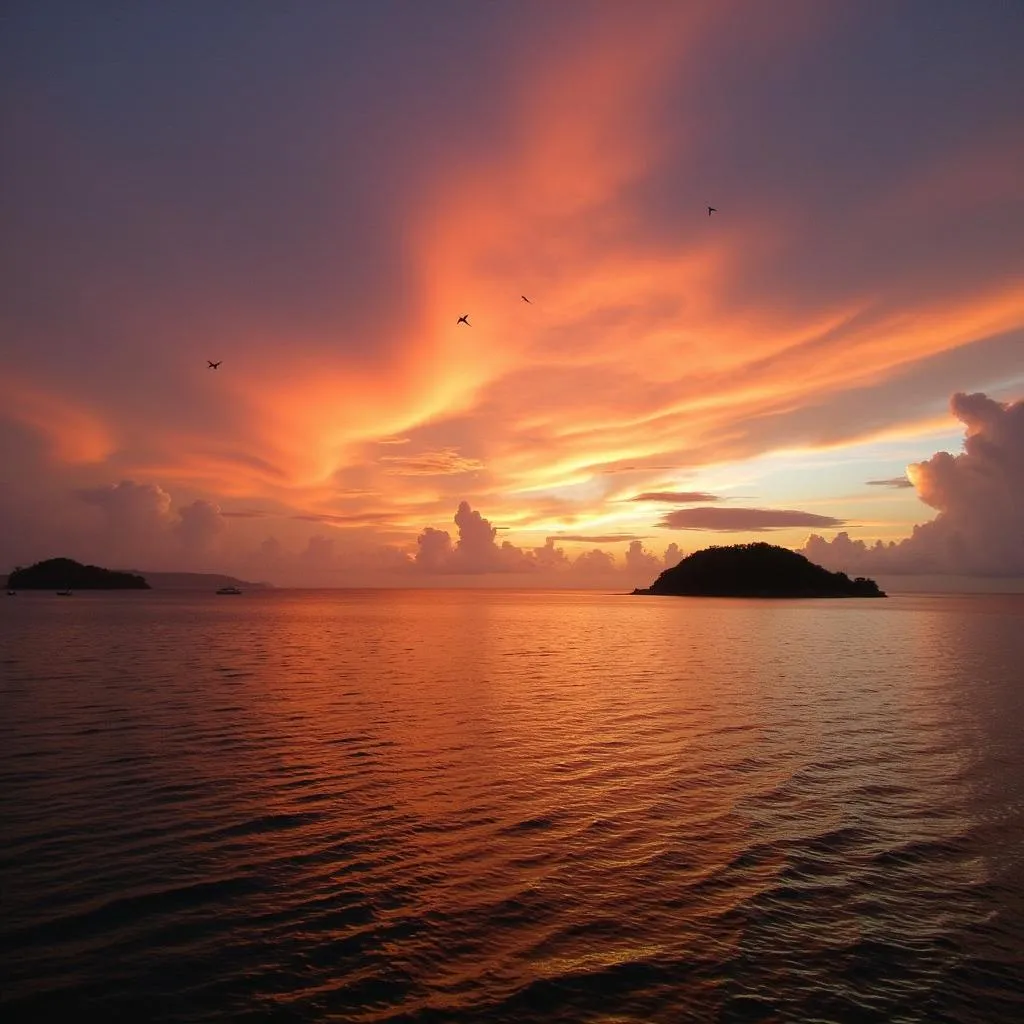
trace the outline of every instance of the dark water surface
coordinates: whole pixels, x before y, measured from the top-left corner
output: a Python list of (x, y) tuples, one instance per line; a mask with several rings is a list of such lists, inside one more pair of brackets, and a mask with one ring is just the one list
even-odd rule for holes
[(1024, 1021), (1024, 596), (916, 596), (877, 601), (758, 602), (554, 593), (285, 591), (229, 597), (172, 594), (20, 595), (0, 605), (0, 1020), (217, 1020), (706, 1022), (711, 1021)]

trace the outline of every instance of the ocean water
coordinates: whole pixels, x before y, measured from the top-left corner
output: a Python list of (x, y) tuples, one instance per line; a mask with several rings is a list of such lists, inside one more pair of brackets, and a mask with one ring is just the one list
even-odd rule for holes
[(107, 1021), (597, 1022), (764, 1021), (994, 1022), (1024, 1020), (1024, 595), (899, 596), (882, 601), (746, 601), (484, 591), (278, 592), (226, 597), (203, 594), (24, 594), (0, 604), (0, 1020), (51, 1022), (92, 1016)]

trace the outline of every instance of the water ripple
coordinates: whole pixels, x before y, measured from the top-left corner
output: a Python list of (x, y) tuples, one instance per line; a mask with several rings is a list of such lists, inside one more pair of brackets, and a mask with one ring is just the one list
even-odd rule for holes
[(0, 858), (5, 906), (0, 932), (7, 981), (0, 995), (4, 1020), (62, 1019), (91, 1011), (110, 1020), (581, 1021), (944, 1021), (971, 1024), (1024, 1018), (1024, 782), (1020, 698), (1004, 666), (1021, 663), (1020, 601), (891, 599), (888, 603), (637, 601), (610, 595), (283, 593), (230, 602), (186, 595), (109, 596), (69, 603), (30, 598), (4, 607), (0, 731)]

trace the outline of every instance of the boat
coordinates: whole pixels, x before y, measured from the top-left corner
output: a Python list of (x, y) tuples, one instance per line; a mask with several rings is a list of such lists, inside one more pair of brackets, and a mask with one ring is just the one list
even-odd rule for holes
[(7, 596), (16, 596), (17, 591), (8, 588), (7, 592)]
[(216, 590), (216, 594), (221, 595), (238, 595), (242, 594), (242, 590), (235, 586), (225, 586)]
[(56, 592), (57, 596), (72, 596), (72, 592), (69, 588), (65, 590), (61, 590)]

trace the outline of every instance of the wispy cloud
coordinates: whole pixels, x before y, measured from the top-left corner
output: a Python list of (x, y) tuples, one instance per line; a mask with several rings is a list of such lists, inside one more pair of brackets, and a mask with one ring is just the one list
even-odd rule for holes
[(341, 514), (318, 513), (298, 514), (293, 515), (289, 518), (300, 521), (330, 523), (340, 525), (363, 525), (394, 521), (394, 514), (385, 512), (359, 512), (361, 513)]
[[(42, 34), (23, 4), (0, 34), (0, 59), (16, 97), (4, 163), (5, 249), (12, 254), (0, 276), (0, 554), (22, 560), (23, 536), (42, 549), (66, 541), (96, 544), (98, 561), (123, 522), (157, 496), (128, 491), (59, 505), (56, 496), (131, 480), (174, 497), (140, 530), (154, 545), (191, 540), (206, 551), (260, 547), (272, 521), (282, 551), (302, 550), (321, 523), (338, 564), (401, 567), (461, 502), (487, 511), (513, 544), (496, 556), (484, 543), (469, 564), (517, 564), (533, 537), (640, 538), (664, 528), (748, 533), (830, 527), (854, 519), (888, 538), (909, 533), (915, 521), (911, 482), (888, 475), (935, 451), (920, 424), (956, 430), (945, 409), (949, 394), (1019, 394), (1024, 303), (1022, 140), (1013, 5), (940, 5), (924, 24), (913, 5), (749, 4), (741, 20), (730, 3), (439, 4), (424, 34), (417, 5), (289, 5), (282, 33), (251, 31), (252, 16), (236, 4), (223, 22), (248, 45), (220, 54), (206, 45), (179, 5), (151, 5), (128, 20), (94, 11), (95, 31), (117, 41), (113, 78), (97, 76), (88, 35)], [(832, 461), (825, 472), (806, 470), (814, 454), (902, 435), (899, 455)], [(143, 116), (126, 83), (145, 81), (149, 110), (191, 110), (190, 119)], [(452, 535), (450, 559), (433, 533), (424, 558), (467, 564)], [(763, 488), (758, 466), (771, 459), (777, 487)], [(562, 566), (557, 547), (525, 558)], [(321, 545), (296, 564), (312, 574)], [(604, 556), (589, 558), (590, 572), (604, 572)]]
[(876, 486), (887, 487), (897, 489), (904, 489), (913, 488), (913, 484), (907, 476), (870, 480), (865, 483), (870, 486)]
[(576, 534), (555, 534), (546, 539), (555, 542), (576, 542), (600, 544), (607, 543), (615, 543), (639, 541), (645, 540), (647, 536), (625, 533), (584, 535)]
[(17, 373), (11, 365), (3, 366), (4, 360), (0, 364), (0, 415), (37, 432), (44, 438), (53, 457), (68, 464), (101, 463), (116, 451), (115, 432), (99, 410), (90, 408), (79, 398), (55, 388), (33, 382)]
[(635, 495), (627, 500), (634, 502), (648, 502), (680, 504), (722, 501), (718, 496), (700, 491), (682, 491), (678, 492), (666, 491), (652, 491)]
[(455, 448), (446, 448), (436, 451), (429, 451), (407, 456), (381, 456), (379, 462), (387, 464), (389, 473), (396, 475), (428, 476), (452, 475), (478, 471), (484, 468), (482, 461), (462, 456)]

